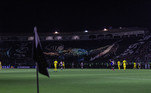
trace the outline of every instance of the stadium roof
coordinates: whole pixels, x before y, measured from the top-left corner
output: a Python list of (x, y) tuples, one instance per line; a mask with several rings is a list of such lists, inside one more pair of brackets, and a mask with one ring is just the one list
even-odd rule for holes
[[(136, 31), (134, 32), (139, 31), (148, 31), (148, 29), (146, 28), (132, 27), (121, 27), (117, 28), (109, 28), (111, 29), (105, 28), (101, 30), (97, 30), (91, 31), (93, 30), (88, 30), (88, 32), (83, 31), (73, 32), (58, 32), (57, 34), (54, 32), (42, 32), (44, 33), (41, 32), (38, 34), (43, 36), (50, 35), (73, 35), (71, 34), (76, 35), (74, 34), (80, 35), (84, 35), (95, 34), (99, 34), (97, 33), (102, 34), (106, 34), (115, 33), (128, 32), (132, 32)], [(27, 32), (29, 33), (22, 32), (18, 33), (20, 32), (16, 33), (11, 32), (9, 33), (0, 33), (0, 36), (31, 36), (35, 33), (31, 33)]]

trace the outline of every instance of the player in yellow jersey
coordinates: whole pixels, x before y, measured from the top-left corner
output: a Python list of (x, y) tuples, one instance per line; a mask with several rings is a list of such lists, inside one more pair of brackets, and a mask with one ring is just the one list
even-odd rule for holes
[(57, 67), (58, 61), (56, 59), (54, 62), (54, 71), (57, 72)]
[(126, 60), (123, 60), (123, 67), (125, 71), (126, 69)]
[(65, 63), (63, 61), (63, 69), (65, 69)]
[(134, 65), (133, 69), (136, 69), (136, 62), (134, 62)]
[(118, 63), (118, 68), (120, 71), (120, 61), (116, 62)]
[(2, 68), (2, 64), (0, 60), (0, 71)]

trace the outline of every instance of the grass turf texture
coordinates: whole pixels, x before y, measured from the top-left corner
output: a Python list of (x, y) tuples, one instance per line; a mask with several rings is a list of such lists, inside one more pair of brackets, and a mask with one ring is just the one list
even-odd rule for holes
[[(137, 70), (129, 69), (125, 71), (123, 70), (117, 70), (113, 71), (109, 69), (82, 69), (84, 70), (78, 69), (68, 69), (61, 71), (59, 68), (58, 72), (53, 72), (53, 70), (49, 69), (50, 74), (50, 78), (46, 78), (48, 77), (39, 74), (40, 84), (40, 93), (151, 93), (151, 70)], [(0, 72), (0, 93), (36, 93), (36, 80), (35, 69), (2, 69)]]

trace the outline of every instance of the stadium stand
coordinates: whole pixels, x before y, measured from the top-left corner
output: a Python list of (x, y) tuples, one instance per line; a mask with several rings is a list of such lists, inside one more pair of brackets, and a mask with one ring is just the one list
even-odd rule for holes
[[(131, 66), (132, 62), (135, 62), (145, 64), (151, 62), (150, 58), (151, 52), (150, 48), (151, 46), (150, 44), (151, 36), (148, 31), (148, 30), (140, 28), (122, 28), (118, 29), (110, 29), (107, 31), (102, 32), (98, 31), (91, 32), (87, 33), (77, 32), (79, 33), (65, 33), (57, 35), (51, 33), (49, 37), (47, 33), (39, 33), (45, 56), (50, 65), (51, 68), (53, 66), (53, 62), (56, 58), (59, 61), (63, 60), (66, 64), (66, 68), (71, 68), (73, 63), (74, 63), (74, 67), (79, 68), (80, 66), (80, 62), (84, 62), (84, 67), (87, 68), (109, 68), (110, 64), (109, 63), (109, 59), (113, 59), (116, 61), (122, 61), (125, 59)], [(14, 67), (21, 66), (35, 66), (35, 64), (32, 59), (32, 47), (33, 35), (31, 34), (23, 34), (19, 35), (11, 34), (7, 35), (3, 33), (0, 37), (0, 59), (3, 63), (3, 65), (13, 65)]]

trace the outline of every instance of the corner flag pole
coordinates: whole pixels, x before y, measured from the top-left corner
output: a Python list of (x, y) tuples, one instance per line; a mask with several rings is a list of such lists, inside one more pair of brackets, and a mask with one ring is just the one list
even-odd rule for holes
[(38, 71), (39, 71), (38, 67), (38, 63), (36, 61), (36, 71), (37, 83), (37, 93), (39, 93), (39, 76)]
[(33, 43), (33, 50), (32, 48), (33, 52), (32, 53), (33, 59), (36, 63), (36, 70), (37, 84), (37, 93), (39, 93), (39, 73), (40, 73), (49, 77), (48, 68), (47, 70), (48, 64), (49, 63), (47, 63), (43, 53), (42, 47), (40, 41), (40, 39), (37, 32), (37, 28), (35, 26), (34, 29), (34, 34), (35, 32)]

